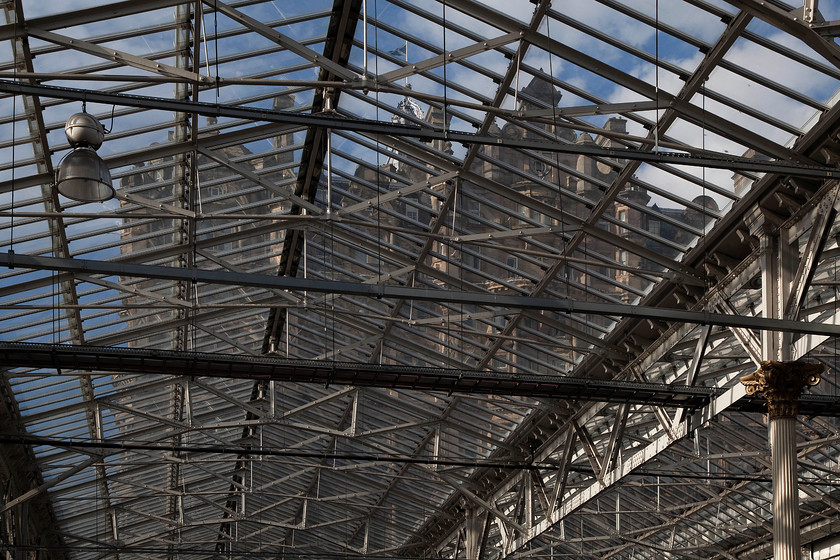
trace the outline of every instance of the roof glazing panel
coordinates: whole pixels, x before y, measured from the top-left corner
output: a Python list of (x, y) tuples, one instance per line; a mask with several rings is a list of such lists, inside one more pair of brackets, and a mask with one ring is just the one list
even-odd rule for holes
[[(793, 286), (800, 320), (829, 325), (836, 318), (836, 228), (819, 214), (835, 206), (837, 44), (785, 15), (799, 5), (748, 2), (588, 0), (561, 7), (542, 2), (181, 2), (76, 2), (72, 6), (23, 1), (7, 5), (0, 61), (0, 251), (0, 341), (103, 346), (104, 350), (202, 352), (342, 365), (478, 370), (510, 383), (536, 375), (689, 385), (735, 392), (761, 344), (754, 320), (771, 314), (757, 285), (760, 240), (751, 225), (752, 207), (789, 233), (805, 284)], [(720, 422), (685, 428), (687, 412), (623, 403), (595, 403), (467, 393), (283, 381), (254, 373), (216, 378), (198, 366), (152, 375), (106, 368), (94, 372), (14, 365), (4, 373), (2, 421), (18, 428), (1, 456), (26, 458), (34, 492), (51, 505), (45, 515), (66, 558), (99, 558), (118, 548), (124, 557), (307, 555), (479, 557), (476, 541), (459, 537), (482, 525), (488, 560), (518, 555), (575, 555), (589, 545), (598, 557), (649, 558), (666, 551), (707, 559), (757, 552), (765, 538), (770, 496), (764, 426), (755, 412), (713, 411)], [(108, 130), (98, 152), (111, 172), (118, 197), (103, 203), (78, 203), (53, 193), (54, 174), (71, 148), (63, 132), (67, 117), (84, 110)], [(801, 422), (805, 521), (832, 516), (832, 491), (818, 476), (837, 462), (833, 420), (816, 417)], [(797, 357), (834, 363), (832, 339), (811, 333), (790, 337)], [(671, 319), (673, 310), (737, 314), (750, 326), (698, 325)], [(608, 482), (626, 460), (640, 463), (621, 486)], [(821, 19), (835, 20), (836, 3), (821, 2)], [(664, 311), (642, 320), (627, 307)], [(668, 440), (690, 429), (696, 438)], [(831, 384), (814, 394), (836, 395)]]

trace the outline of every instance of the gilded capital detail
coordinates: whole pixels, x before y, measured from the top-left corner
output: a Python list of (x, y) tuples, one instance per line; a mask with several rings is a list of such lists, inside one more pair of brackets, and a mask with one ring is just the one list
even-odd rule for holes
[(817, 364), (795, 361), (786, 362), (770, 361), (762, 361), (758, 370), (748, 375), (741, 377), (740, 381), (745, 387), (747, 394), (753, 395), (762, 393), (767, 401), (770, 418), (796, 417), (798, 410), (798, 401), (803, 389), (807, 386), (813, 386), (818, 383), (826, 367), (822, 364)]

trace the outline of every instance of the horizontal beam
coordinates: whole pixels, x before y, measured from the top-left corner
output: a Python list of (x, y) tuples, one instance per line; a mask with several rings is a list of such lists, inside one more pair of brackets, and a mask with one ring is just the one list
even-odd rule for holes
[(12, 41), (26, 36), (29, 25), (46, 30), (66, 29), (86, 25), (111, 19), (115, 19), (150, 12), (183, 4), (183, 0), (144, 0), (140, 2), (133, 0), (127, 0), (120, 2), (109, 3), (84, 9), (75, 9), (65, 12), (37, 18), (26, 18), (27, 21), (0, 25), (0, 41)]
[[(55, 370), (60, 373), (67, 371), (83, 371), (131, 374), (181, 375), (290, 382), (326, 385), (330, 384), (467, 394), (486, 394), (535, 398), (636, 404), (696, 409), (706, 406), (726, 392), (725, 388), (674, 385), (575, 378), (555, 375), (526, 375), (479, 371), (310, 360), (293, 360), (270, 356), (253, 356), (127, 348), (0, 342), (0, 362), (5, 368), (20, 367)], [(840, 415), (840, 398), (804, 395), (800, 403), (800, 415)], [(764, 398), (746, 396), (732, 404), (734, 410), (745, 412), (765, 412)]]
[(270, 356), (253, 357), (222, 354), (105, 347), (0, 342), (0, 363), (5, 367), (49, 368), (60, 372), (72, 370), (120, 373), (132, 373), (232, 378), (389, 388), (432, 391), (612, 402), (695, 408), (705, 405), (723, 390), (706, 387), (667, 386), (662, 384), (622, 382), (563, 377), (554, 375), (518, 375), (477, 371), (308, 360), (293, 360)]
[(239, 10), (218, 0), (202, 0), (208, 7), (221, 13), (252, 31), (270, 40), (338, 77), (348, 80), (354, 80), (360, 78), (357, 74), (341, 64), (309, 48), (305, 45), (278, 31), (272, 27), (258, 20), (251, 17)]
[(523, 33), (516, 31), (500, 36), (489, 39), (449, 52), (445, 52), (425, 60), (406, 64), (392, 71), (379, 75), (376, 80), (381, 84), (392, 83), (404, 78), (412, 77), (422, 72), (427, 72), (435, 68), (461, 60), (489, 50), (497, 49), (510, 43), (521, 40)]
[(563, 313), (625, 317), (687, 323), (817, 335), (840, 336), (840, 325), (821, 323), (715, 313), (614, 303), (598, 303), (556, 298), (500, 294), (485, 292), (468, 292), (353, 282), (275, 276), (214, 270), (190, 269), (139, 264), (14, 254), (14, 252), (0, 253), (0, 266), (73, 273), (78, 272), (125, 277), (150, 278), (295, 291), (423, 301), (456, 303), (505, 308), (545, 310)]
[(564, 153), (623, 160), (631, 160), (659, 164), (683, 165), (766, 173), (822, 179), (835, 178), (840, 179), (840, 170), (832, 167), (802, 165), (780, 161), (765, 161), (726, 154), (701, 156), (682, 153), (651, 151), (628, 148), (611, 148), (594, 145), (521, 139), (517, 140), (488, 135), (439, 129), (426, 126), (407, 125), (373, 120), (347, 118), (330, 114), (309, 114), (172, 99), (23, 83), (0, 79), (0, 92), (18, 95), (27, 95), (166, 111), (196, 113), (205, 116), (227, 117), (257, 121), (276, 122), (307, 127), (353, 131), (373, 135), (385, 135), (416, 138), (422, 141), (444, 140), (454, 143), (489, 145), (556, 153)]
[(532, 109), (519, 111), (516, 115), (525, 120), (541, 118), (570, 117), (586, 116), (635, 112), (651, 111), (670, 108), (667, 104), (659, 103), (655, 101), (650, 101), (644, 102), (641, 101), (637, 102), (613, 103), (593, 104), (580, 106), (566, 107), (561, 107), (542, 109)]
[[(47, 446), (70, 449), (92, 449), (111, 452), (130, 451), (140, 451), (159, 452), (177, 457), (177, 461), (189, 460), (190, 456), (205, 454), (242, 456), (246, 455), (262, 457), (282, 457), (304, 459), (356, 461), (403, 464), (433, 465), (447, 467), (486, 468), (521, 470), (538, 470), (556, 468), (556, 463), (552, 461), (537, 462), (524, 460), (456, 459), (389, 454), (333, 452), (329, 451), (309, 451), (279, 448), (275, 446), (208, 445), (136, 442), (113, 438), (97, 440), (67, 437), (62, 438), (41, 436), (26, 434), (0, 434), (0, 445), (18, 444), (22, 445)], [(69, 471), (74, 474), (95, 461), (91, 459), (81, 464), (81, 468), (75, 467)], [(577, 472), (591, 473), (591, 469), (581, 468), (573, 468)], [(9, 505), (3, 505), (3, 510), (9, 509)]]

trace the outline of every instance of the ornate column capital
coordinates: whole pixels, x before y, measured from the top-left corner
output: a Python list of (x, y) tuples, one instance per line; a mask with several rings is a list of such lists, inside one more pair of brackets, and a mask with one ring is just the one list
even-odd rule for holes
[(767, 401), (770, 418), (797, 417), (799, 397), (805, 386), (814, 386), (820, 381), (820, 377), (825, 369), (825, 365), (794, 361), (787, 362), (769, 361), (762, 361), (758, 370), (739, 379), (749, 395), (762, 393)]

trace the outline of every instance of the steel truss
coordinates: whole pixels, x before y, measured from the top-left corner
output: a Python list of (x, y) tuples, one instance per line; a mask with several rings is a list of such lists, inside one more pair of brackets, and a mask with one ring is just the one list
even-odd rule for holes
[[(766, 558), (770, 553), (771, 468), (762, 400), (746, 396), (738, 379), (772, 356), (822, 362), (831, 372), (801, 402), (797, 429), (802, 542), (817, 549), (833, 531), (840, 508), (835, 469), (840, 456), (836, 381), (840, 236), (837, 226), (840, 111), (833, 93), (840, 74), (840, 51), (831, 36), (840, 14), (822, 14), (813, 0), (794, 10), (780, 2), (687, 0), (647, 9), (616, 0), (593, 0), (562, 8), (540, 0), (510, 9), (470, 0), (298, 3), (158, 0), (108, 3), (67, 13), (39, 3), (9, 2), (0, 38), (8, 48), (0, 66), (0, 283), (2, 547), (8, 555), (74, 559), (250, 556), (509, 559), (518, 558)], [(101, 150), (118, 185), (118, 200), (94, 207), (56, 197), (50, 183), (66, 147), (60, 128), (81, 103), (111, 129)]]

